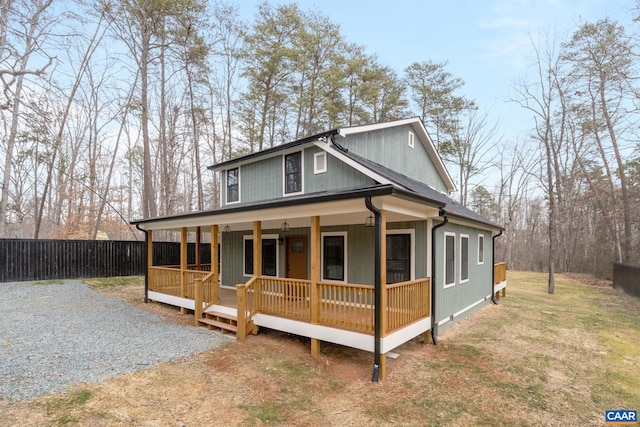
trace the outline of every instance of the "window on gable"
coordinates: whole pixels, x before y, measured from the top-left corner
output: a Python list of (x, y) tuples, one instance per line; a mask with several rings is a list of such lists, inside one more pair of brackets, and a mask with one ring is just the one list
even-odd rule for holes
[(314, 174), (318, 174), (327, 172), (327, 153), (325, 152), (314, 153)]
[[(262, 240), (262, 275), (267, 276), (277, 276), (277, 238), (266, 238)], [(245, 238), (244, 243), (244, 274), (248, 276), (253, 275), (254, 267), (253, 238)]]
[(444, 252), (445, 257), (444, 286), (447, 287), (455, 285), (455, 234), (451, 233), (445, 233)]
[(484, 262), (484, 235), (479, 235), (478, 238), (478, 264), (483, 264)]
[(460, 283), (468, 281), (469, 277), (469, 235), (461, 235), (461, 246), (460, 269)]
[(302, 192), (302, 152), (298, 152), (290, 154), (284, 156), (285, 186), (285, 194), (289, 194)]
[(227, 170), (227, 203), (235, 202), (239, 202), (239, 169), (237, 168)]
[(346, 281), (346, 233), (333, 233), (328, 235), (323, 234), (322, 239), (322, 280)]
[(412, 132), (408, 132), (408, 145), (410, 148), (414, 148), (415, 144), (414, 140), (415, 138), (414, 133)]

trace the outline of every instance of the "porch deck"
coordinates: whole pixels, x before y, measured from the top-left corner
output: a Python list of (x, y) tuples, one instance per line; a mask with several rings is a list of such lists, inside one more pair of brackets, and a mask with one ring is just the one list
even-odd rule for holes
[[(173, 267), (150, 267), (149, 299), (193, 310), (196, 317), (208, 311), (224, 311), (237, 317), (238, 326), (237, 337), (241, 340), (256, 326), (262, 326), (371, 351), (373, 350), (374, 322), (374, 288), (370, 285), (323, 282), (312, 285), (312, 281), (261, 276), (255, 277), (245, 284), (237, 285), (235, 290), (214, 285), (208, 278), (210, 273), (189, 268), (185, 270)], [(392, 342), (394, 347), (430, 329), (430, 278), (421, 279), (384, 286), (382, 338), (387, 338), (386, 349), (391, 350)], [(202, 306), (202, 311), (197, 310), (198, 305)]]

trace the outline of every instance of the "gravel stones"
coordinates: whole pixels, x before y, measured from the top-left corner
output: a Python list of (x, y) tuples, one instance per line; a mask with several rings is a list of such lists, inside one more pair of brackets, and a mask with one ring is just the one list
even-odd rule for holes
[(92, 290), (79, 281), (67, 281), (62, 284), (0, 283), (0, 398), (18, 401), (59, 391), (76, 382), (96, 383), (120, 374), (142, 370), (158, 364), (215, 348), (235, 339), (206, 329), (172, 324), (163, 316), (147, 312)]

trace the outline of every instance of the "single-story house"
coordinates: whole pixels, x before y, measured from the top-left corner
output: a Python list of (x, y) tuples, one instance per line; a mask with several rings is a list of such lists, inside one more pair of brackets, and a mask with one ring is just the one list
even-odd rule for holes
[[(437, 334), (489, 303), (506, 285), (506, 265), (493, 263), (494, 240), (503, 228), (449, 198), (455, 186), (420, 118), (412, 118), (384, 123), (335, 129), (208, 167), (221, 178), (220, 208), (172, 216), (136, 220), (131, 223), (147, 233), (149, 263), (145, 298), (195, 311), (195, 323), (234, 331), (240, 340), (264, 327), (311, 338), (311, 354), (319, 354), (322, 340), (374, 352), (374, 381), (386, 376), (386, 358), (398, 346), (422, 334), (437, 344)], [(176, 266), (152, 266), (152, 243), (155, 233), (169, 231), (181, 232), (182, 263)], [(187, 242), (194, 239), (199, 249), (203, 234), (211, 244), (211, 264), (203, 264), (196, 253), (196, 264), (187, 264)]]

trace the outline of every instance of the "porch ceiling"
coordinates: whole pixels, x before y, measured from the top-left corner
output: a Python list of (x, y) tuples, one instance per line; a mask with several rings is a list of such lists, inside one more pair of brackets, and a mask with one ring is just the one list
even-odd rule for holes
[[(197, 227), (205, 228), (214, 225), (219, 225), (221, 229), (228, 225), (232, 231), (252, 230), (254, 221), (262, 221), (262, 229), (279, 229), (285, 220), (291, 228), (306, 227), (310, 226), (312, 216), (320, 215), (320, 225), (325, 226), (355, 224), (364, 224), (366, 219), (371, 213), (366, 207), (363, 198), (352, 199), (322, 202), (296, 206), (275, 207), (239, 212), (220, 212), (212, 211), (210, 215), (203, 215), (190, 217), (168, 218), (144, 224), (144, 228), (150, 230), (170, 230), (177, 231), (184, 227), (191, 231), (195, 231)], [(438, 216), (438, 208), (428, 206), (424, 204), (390, 195), (372, 197), (373, 205), (387, 212), (387, 222), (413, 221), (431, 218)]]

